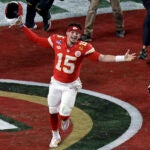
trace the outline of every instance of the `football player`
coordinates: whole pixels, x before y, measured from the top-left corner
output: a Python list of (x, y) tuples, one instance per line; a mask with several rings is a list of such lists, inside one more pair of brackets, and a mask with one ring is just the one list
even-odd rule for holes
[(49, 88), (48, 98), (48, 102), (50, 117), (50, 123), (52, 131), (52, 139), (49, 146), (52, 148), (57, 146), (61, 142), (61, 138), (59, 132), (59, 118), (61, 121), (61, 126), (62, 130), (66, 130), (69, 126), (70, 120), (70, 115), (75, 103), (77, 92), (82, 86), (79, 76), (80, 74), (81, 64), (84, 58), (86, 58), (96, 62), (100, 61), (105, 62), (111, 62), (132, 61), (136, 57), (135, 53), (129, 54), (129, 49), (125, 55), (120, 56), (106, 55), (100, 53), (95, 50), (93, 46), (89, 43), (81, 41), (79, 41), (81, 34), (81, 27), (78, 23), (73, 23), (68, 25), (66, 32), (66, 36), (64, 36), (57, 34), (52, 35), (47, 38), (40, 37), (27, 28), (25, 25), (20, 25), (25, 34), (33, 41), (42, 46), (47, 48), (52, 47), (55, 54), (55, 58), (53, 74)]
[(51, 35), (47, 38), (41, 37), (35, 33), (23, 24), (20, 16), (20, 21), (17, 21), (17, 23), (29, 39), (43, 47), (48, 48), (52, 47), (55, 55), (53, 74), (50, 84), (49, 89), (48, 97), (47, 98), (50, 116), (50, 127), (52, 131), (52, 138), (49, 147), (54, 148), (58, 146), (61, 141), (61, 137), (59, 131), (59, 120), (61, 123), (61, 130), (67, 130), (70, 124), (70, 115), (74, 106), (76, 98), (77, 93), (80, 88), (82, 88), (82, 84), (80, 80), (80, 73), (82, 61), (86, 58), (96, 62), (126, 62), (131, 61), (135, 59), (135, 53), (129, 53), (130, 49), (123, 55), (105, 55), (95, 50), (95, 48), (89, 43), (78, 40), (80, 39), (82, 29), (80, 24), (76, 23), (72, 23), (67, 26), (66, 31), (66, 35), (62, 35), (56, 34)]

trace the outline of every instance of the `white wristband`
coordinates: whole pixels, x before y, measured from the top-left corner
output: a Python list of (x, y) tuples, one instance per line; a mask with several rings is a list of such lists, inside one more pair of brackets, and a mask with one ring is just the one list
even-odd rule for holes
[(124, 55), (120, 55), (116, 56), (115, 60), (116, 58), (116, 62), (121, 62), (125, 61), (125, 59)]

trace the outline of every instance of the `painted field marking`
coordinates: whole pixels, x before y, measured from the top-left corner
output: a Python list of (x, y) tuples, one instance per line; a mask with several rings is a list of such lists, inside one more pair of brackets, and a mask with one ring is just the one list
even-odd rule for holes
[(127, 131), (126, 129), (126, 132), (125, 132), (118, 138), (112, 142), (98, 149), (99, 150), (110, 150), (120, 145), (128, 140), (132, 137), (141, 129), (143, 121), (143, 118), (139, 110), (130, 104), (114, 97), (100, 93), (87, 90), (82, 90), (79, 92), (83, 93), (97, 97), (104, 99), (116, 104), (117, 105), (118, 105), (126, 110), (129, 114), (131, 118), (131, 122), (129, 127)]
[[(63, 144), (62, 144), (56, 149), (59, 150), (65, 149), (71, 145), (75, 144), (76, 143), (90, 132), (93, 126), (93, 123), (91, 117), (86, 113), (82, 110), (76, 107), (74, 107), (71, 116), (71, 120), (73, 124), (74, 127), (71, 133), (63, 140)], [(18, 93), (12, 92), (0, 91), (0, 96), (9, 98), (21, 100), (46, 106), (47, 108), (47, 101), (45, 97), (38, 96), (25, 94)], [(78, 123), (79, 121), (80, 123), (80, 124)], [(81, 125), (82, 123), (82, 127)]]
[(1, 119), (0, 120), (0, 130), (14, 129), (17, 129), (18, 127), (5, 121)]
[[(128, 140), (132, 137), (140, 130), (142, 126), (143, 120), (142, 116), (139, 110), (130, 104), (114, 97), (100, 93), (91, 91), (89, 90), (82, 89), (78, 92), (83, 93), (97, 97), (107, 100), (116, 104), (125, 109), (129, 114), (131, 118), (131, 122), (129, 128), (118, 138), (112, 142), (98, 149), (99, 150), (110, 150), (120, 145)], [(0, 82), (3, 83), (14, 83), (19, 84), (32, 85), (48, 87), (50, 85), (48, 84), (37, 82), (24, 81), (18, 80), (4, 79), (0, 79)]]

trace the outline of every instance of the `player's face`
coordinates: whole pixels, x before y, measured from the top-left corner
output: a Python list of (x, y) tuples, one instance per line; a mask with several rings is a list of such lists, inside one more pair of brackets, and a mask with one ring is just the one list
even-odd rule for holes
[(74, 31), (71, 31), (66, 33), (67, 35), (67, 40), (68, 44), (75, 44), (77, 42), (81, 35), (79, 32)]

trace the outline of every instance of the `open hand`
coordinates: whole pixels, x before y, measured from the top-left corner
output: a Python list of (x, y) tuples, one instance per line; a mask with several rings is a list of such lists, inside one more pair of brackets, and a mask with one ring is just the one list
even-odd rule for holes
[(136, 53), (129, 54), (130, 50), (127, 50), (127, 51), (124, 56), (125, 61), (131, 61), (135, 59), (136, 57)]

